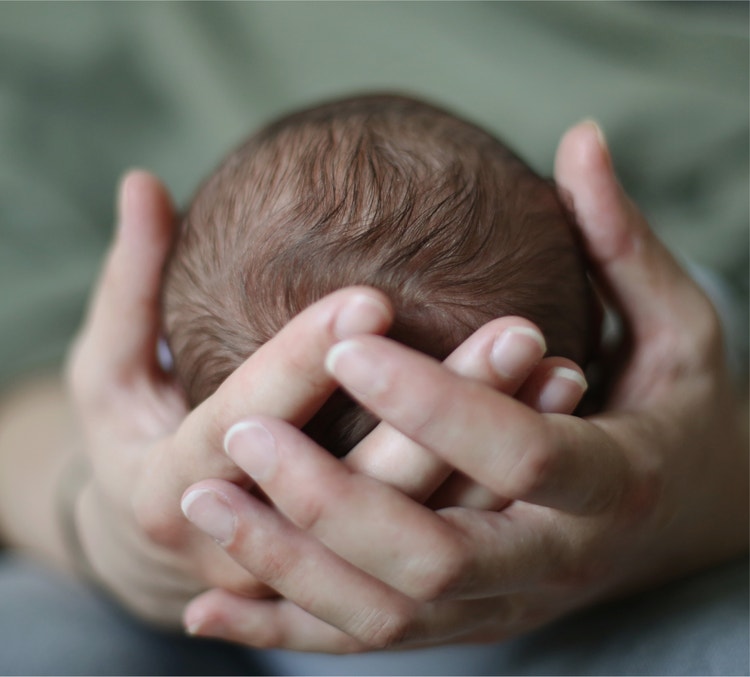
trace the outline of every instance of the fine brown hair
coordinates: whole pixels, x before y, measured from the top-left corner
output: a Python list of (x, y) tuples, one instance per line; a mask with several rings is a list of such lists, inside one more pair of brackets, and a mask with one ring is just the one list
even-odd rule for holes
[[(233, 370), (304, 308), (336, 289), (360, 283), (381, 289), (393, 302), (396, 319), (389, 336), (440, 360), (488, 320), (509, 314), (527, 317), (542, 329), (551, 355), (565, 356), (583, 365), (591, 355), (596, 335), (592, 294), (570, 216), (552, 182), (540, 178), (503, 143), (480, 128), (432, 105), (400, 95), (369, 95), (330, 102), (283, 117), (262, 129), (229, 155), (198, 190), (182, 222), (163, 280), (163, 306), (165, 329), (179, 380), (193, 406), (207, 398)], [(348, 451), (375, 423), (340, 391), (305, 428), (320, 443), (338, 456)]]

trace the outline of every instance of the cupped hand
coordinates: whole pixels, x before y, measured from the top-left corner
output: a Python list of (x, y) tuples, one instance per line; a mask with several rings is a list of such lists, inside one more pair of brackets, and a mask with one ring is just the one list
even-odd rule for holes
[[(163, 624), (177, 624), (187, 602), (199, 592), (215, 585), (243, 595), (266, 596), (270, 590), (188, 522), (180, 510), (180, 497), (188, 486), (205, 477), (212, 477), (248, 487), (247, 475), (222, 452), (222, 437), (234, 421), (255, 414), (278, 418), (301, 427), (337, 387), (324, 368), (324, 357), (333, 345), (347, 336), (386, 332), (393, 317), (389, 301), (375, 290), (363, 288), (342, 289), (307, 309), (244, 363), (210, 398), (190, 413), (181, 392), (156, 360), (161, 322), (159, 301), (161, 274), (174, 234), (174, 213), (167, 191), (157, 179), (144, 172), (131, 172), (121, 185), (117, 231), (84, 325), (70, 355), (67, 371), (69, 386), (85, 438), (85, 451), (93, 475), (76, 505), (81, 544), (97, 581), (138, 615)], [(580, 394), (572, 383), (579, 376), (574, 365), (541, 359), (544, 351), (538, 331), (526, 321), (507, 318), (472, 337), (452, 359), (469, 372), (501, 333), (506, 342), (494, 351), (500, 370), (493, 378), (496, 386), (512, 393), (526, 382), (529, 400), (543, 399), (551, 406), (573, 407)], [(439, 477), (445, 465), (431, 461), (425, 471)]]
[[(603, 290), (624, 319), (630, 346), (603, 412), (586, 418), (541, 413), (495, 389), (485, 378), (469, 378), (379, 336), (360, 336), (335, 344), (327, 354), (327, 369), (351, 394), (385, 421), (381, 434), (408, 437), (421, 472), (410, 477), (410, 458), (387, 454), (383, 463), (366, 441), (348, 465), (332, 459), (289, 424), (275, 417), (249, 417), (232, 427), (225, 440), (226, 454), (255, 481), (275, 506), (265, 504), (232, 483), (216, 479), (196, 483), (185, 493), (182, 504), (191, 521), (214, 537), (238, 563), (279, 592), (281, 599), (247, 599), (217, 588), (197, 597), (185, 611), (189, 631), (257, 646), (333, 652), (501, 640), (544, 624), (572, 610), (723, 561), (748, 549), (748, 457), (746, 420), (726, 369), (719, 324), (711, 304), (661, 244), (618, 184), (598, 127), (586, 122), (568, 131), (559, 148), (556, 169), (557, 182), (573, 197), (583, 239)], [(434, 511), (420, 504), (445, 477), (446, 468), (459, 472), (467, 481)]]
[(390, 305), (375, 291), (354, 287), (334, 294), (299, 315), (271, 341), (255, 353), (202, 405), (189, 413), (180, 390), (160, 368), (156, 351), (160, 327), (159, 302), (161, 272), (172, 240), (174, 217), (170, 199), (160, 182), (142, 171), (128, 174), (121, 187), (119, 226), (85, 323), (70, 355), (67, 378), (83, 431), (93, 477), (77, 504), (77, 518), (83, 549), (99, 582), (141, 616), (164, 623), (177, 623), (187, 600), (209, 585), (220, 585), (249, 594), (262, 594), (265, 589), (208, 539), (191, 527), (179, 510), (179, 498), (185, 488), (206, 474), (243, 484), (245, 476), (220, 450), (225, 429), (240, 416), (260, 412), (302, 425), (336, 388), (321, 366), (326, 351), (343, 336), (387, 330), (391, 320)]

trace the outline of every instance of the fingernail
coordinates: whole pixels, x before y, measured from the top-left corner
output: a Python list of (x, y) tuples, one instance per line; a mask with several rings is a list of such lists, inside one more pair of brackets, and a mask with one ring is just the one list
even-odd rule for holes
[(584, 122), (590, 126), (595, 132), (600, 146), (604, 153), (606, 157), (607, 161), (611, 163), (608, 144), (607, 140), (602, 128), (598, 122), (592, 119), (586, 119)]
[(550, 379), (540, 394), (538, 407), (542, 413), (552, 413), (569, 412), (575, 409), (584, 393), (588, 388), (588, 383), (582, 374), (575, 370), (563, 367), (555, 367), (550, 374)]
[(326, 370), (352, 393), (364, 397), (372, 397), (385, 391), (388, 386), (388, 380), (382, 367), (365, 348), (357, 340), (347, 340), (334, 345), (328, 352), (325, 363)]
[(188, 635), (194, 636), (198, 636), (198, 635), (203, 625), (202, 619), (201, 621), (195, 621), (191, 623), (186, 626), (186, 631)]
[(224, 441), (224, 447), (226, 452), (235, 463), (251, 477), (259, 483), (266, 482), (272, 478), (278, 462), (278, 457), (275, 439), (268, 429), (259, 423), (246, 421), (235, 424), (227, 431)]
[(375, 298), (364, 295), (359, 295), (351, 299), (339, 312), (334, 324), (334, 335), (339, 339), (345, 339), (358, 334), (369, 333), (383, 328), (390, 320), (391, 314), (387, 306)]
[(495, 341), (490, 354), (490, 360), (493, 367), (500, 376), (507, 378), (516, 378), (528, 372), (530, 365), (540, 360), (546, 351), (546, 343), (541, 333), (529, 327), (509, 327)]
[[(196, 636), (203, 635), (206, 629), (206, 625), (210, 623), (211, 616), (207, 617), (205, 613), (195, 609), (192, 602), (187, 605), (183, 612), (183, 616), (182, 620), (184, 629), (188, 635)], [(217, 620), (213, 617), (214, 622)]]
[(213, 538), (221, 545), (227, 545), (233, 540), (236, 529), (237, 517), (226, 498), (217, 492), (207, 489), (196, 489), (185, 495), (181, 503), (182, 512), (190, 522)]
[(597, 121), (592, 118), (587, 118), (583, 120), (582, 119), (582, 123), (590, 126), (596, 133), (600, 144), (603, 148), (607, 149), (607, 141), (601, 126)]

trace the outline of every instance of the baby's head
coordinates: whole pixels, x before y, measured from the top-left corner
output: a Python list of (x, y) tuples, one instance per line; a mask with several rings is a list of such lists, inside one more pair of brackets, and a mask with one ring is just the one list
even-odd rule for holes
[[(597, 336), (593, 298), (570, 217), (552, 183), (539, 177), (498, 140), (477, 127), (429, 104), (399, 96), (380, 95), (349, 98), (298, 112), (270, 124), (229, 155), (199, 189), (183, 221), (164, 279), (163, 302), (165, 329), (178, 377), (193, 407), (209, 396), (232, 371), (304, 308), (336, 289), (360, 283), (380, 289), (393, 301), (396, 320), (388, 336), (441, 360), (481, 325), (502, 315), (521, 315), (536, 323), (545, 335), (550, 355), (565, 356), (583, 365), (590, 356)], [(305, 430), (322, 445), (338, 455), (345, 453), (375, 424), (373, 418), (338, 391)]]

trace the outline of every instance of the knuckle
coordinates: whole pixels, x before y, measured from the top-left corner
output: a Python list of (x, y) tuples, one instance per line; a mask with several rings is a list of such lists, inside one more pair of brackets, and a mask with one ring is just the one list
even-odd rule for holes
[(369, 648), (373, 650), (383, 650), (395, 647), (402, 643), (407, 638), (411, 623), (411, 615), (403, 611), (393, 612), (388, 612), (382, 609), (362, 609), (352, 621), (350, 634)]
[[(420, 400), (413, 400), (408, 403), (408, 407), (399, 407), (405, 416), (409, 417), (405, 426), (415, 439), (429, 442), (435, 438), (436, 433), (442, 436), (450, 434), (451, 430), (445, 428), (445, 421), (455, 421), (455, 427), (451, 429), (462, 433), (465, 429), (463, 422), (466, 412), (461, 402), (457, 402), (452, 391), (448, 392), (444, 389), (438, 388)], [(473, 383), (468, 387), (473, 387)]]
[[(282, 628), (276, 623), (257, 623), (252, 625), (252, 646), (258, 649), (274, 649), (283, 647), (286, 641), (286, 636)], [(214, 618), (208, 624), (218, 627), (233, 629), (232, 618), (227, 618), (217, 610), (214, 613)], [(241, 641), (246, 638), (243, 636), (238, 636), (236, 640)]]
[(602, 547), (602, 540), (607, 538), (610, 528), (602, 530), (603, 520), (599, 520), (576, 539), (563, 543), (547, 540), (545, 547), (549, 558), (555, 562), (547, 578), (547, 584), (556, 594), (572, 595), (588, 591), (598, 586), (600, 581), (607, 579), (613, 567), (612, 560), (605, 554), (607, 549)]
[(409, 593), (412, 598), (425, 602), (434, 601), (451, 597), (456, 591), (465, 587), (470, 565), (469, 549), (460, 543), (459, 539), (449, 539), (443, 546), (431, 554), (427, 560), (422, 562), (418, 568), (420, 574), (412, 589)]
[(307, 532), (316, 533), (318, 525), (324, 521), (326, 512), (325, 507), (325, 499), (317, 494), (298, 497), (298, 503), (296, 507), (296, 515), (295, 522), (299, 528)]
[(288, 556), (288, 552), (281, 548), (277, 547), (272, 543), (267, 543), (262, 547), (254, 547), (250, 544), (244, 542), (241, 528), (233, 543), (225, 549), (231, 555), (240, 556), (244, 553), (247, 557), (249, 553), (252, 558), (251, 572), (261, 581), (272, 588), (282, 585), (291, 578), (299, 562), (294, 558)]
[(581, 591), (587, 591), (596, 586), (598, 582), (607, 578), (608, 572), (613, 566), (604, 559), (577, 558), (575, 561), (561, 562), (551, 579), (551, 586), (555, 591), (567, 594), (574, 594)]
[(400, 425), (408, 436), (417, 441), (423, 441), (428, 438), (432, 425), (432, 421), (436, 419), (435, 409), (431, 403), (423, 402), (414, 402), (412, 407), (408, 412), (399, 407), (402, 418), (397, 421), (394, 416), (387, 419), (390, 424), (392, 418), (393, 422)]
[(260, 599), (275, 595), (273, 591), (251, 574), (240, 564), (234, 561), (223, 552), (213, 547), (209, 548), (196, 548), (198, 563), (196, 577), (200, 580), (205, 582), (206, 587), (224, 590), (244, 597)]
[(559, 463), (559, 451), (554, 447), (546, 443), (535, 442), (525, 449), (516, 466), (512, 469), (509, 479), (511, 490), (515, 496), (527, 498), (536, 496), (546, 488), (554, 476)]
[(311, 370), (311, 366), (308, 360), (296, 357), (292, 361), (291, 365), (293, 369), (293, 373), (301, 378), (307, 386), (309, 390), (314, 391), (323, 390), (332, 380), (330, 376), (322, 369)]
[(661, 498), (664, 491), (665, 479), (659, 467), (657, 467), (654, 460), (648, 468), (641, 468), (636, 472), (635, 476), (623, 492), (619, 513), (620, 520), (625, 526), (634, 525), (639, 525), (650, 519), (656, 514), (661, 503)]
[(319, 367), (321, 363), (314, 360), (315, 355), (323, 355), (333, 341), (322, 340), (317, 351), (306, 350), (302, 350), (294, 346), (289, 346), (286, 353), (286, 370), (289, 375), (301, 383), (306, 390), (317, 392), (324, 389), (332, 379), (323, 368)]
[(172, 511), (167, 510), (165, 505), (157, 497), (146, 492), (136, 490), (131, 500), (131, 507), (136, 526), (143, 535), (151, 542), (165, 547), (175, 547), (181, 543), (183, 530), (180, 528), (182, 520), (178, 520), (177, 514)]

